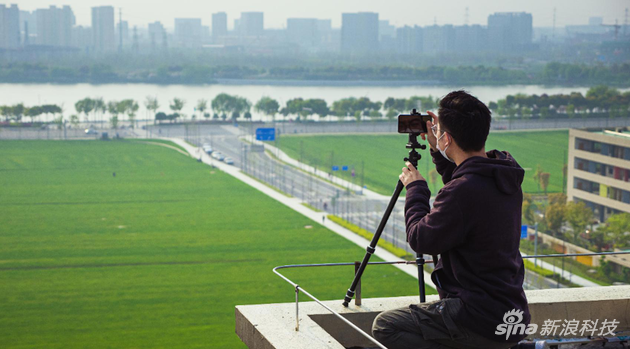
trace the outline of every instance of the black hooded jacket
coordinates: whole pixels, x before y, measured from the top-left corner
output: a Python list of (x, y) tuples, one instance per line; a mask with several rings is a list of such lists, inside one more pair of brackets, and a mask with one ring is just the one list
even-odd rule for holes
[(509, 153), (493, 150), (486, 153), (488, 157), (470, 157), (457, 166), (444, 158), (439, 152), (431, 152), (436, 169), (441, 174), (445, 186), (437, 193), (432, 210), (428, 202), (431, 194), (426, 181), (415, 181), (407, 185), (405, 212), (408, 242), (415, 252), (441, 256), (432, 277), (441, 298), (460, 298), (465, 306), (456, 318), (456, 322), (483, 336), (498, 342), (516, 342), (527, 336), (513, 333), (507, 340), (505, 335), (495, 335), (497, 325), (504, 323), (503, 314), (514, 309), (523, 312), (522, 324), (529, 325), (530, 317), (526, 296), (523, 290), (524, 266), (519, 250), (521, 223), (522, 193), (521, 186), (524, 176), (524, 171)]

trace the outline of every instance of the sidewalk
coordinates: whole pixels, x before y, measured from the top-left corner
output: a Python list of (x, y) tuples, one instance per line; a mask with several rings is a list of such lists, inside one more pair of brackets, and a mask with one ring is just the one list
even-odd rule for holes
[[(203, 163), (210, 165), (211, 164), (216, 168), (255, 188), (270, 197), (276, 200), (321, 225), (322, 217), (328, 214), (316, 212), (302, 205), (302, 201), (296, 198), (290, 198), (285, 196), (261, 183), (242, 173), (240, 169), (216, 160), (212, 158), (204, 152), (180, 139), (174, 138), (161, 138), (171, 141), (187, 150), (193, 157), (199, 159), (200, 155)], [(361, 247), (365, 249), (369, 245), (369, 241), (350, 231), (326, 219), (324, 226), (341, 236)], [(400, 258), (381, 248), (377, 248), (374, 255), (385, 261), (400, 261)], [(415, 264), (411, 265), (393, 265), (398, 269), (417, 279), (417, 268)], [(424, 271), (425, 284), (435, 288), (429, 273)]]

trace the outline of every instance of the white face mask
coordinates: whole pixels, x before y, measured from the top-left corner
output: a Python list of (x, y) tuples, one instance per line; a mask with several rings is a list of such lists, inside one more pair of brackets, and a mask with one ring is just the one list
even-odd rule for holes
[(437, 150), (441, 153), (444, 158), (453, 163), (455, 162), (447, 156), (446, 151), (450, 145), (450, 144), (446, 146), (447, 147), (443, 150), (440, 148), (439, 141), (444, 137), (445, 133), (443, 132), (441, 136), (438, 138), (436, 142), (436, 146)]

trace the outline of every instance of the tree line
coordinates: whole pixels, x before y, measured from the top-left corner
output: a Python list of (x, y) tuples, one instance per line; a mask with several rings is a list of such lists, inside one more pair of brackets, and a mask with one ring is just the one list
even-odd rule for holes
[(569, 94), (541, 95), (529, 95), (523, 94), (509, 95), (502, 99), (488, 104), (489, 108), (496, 114), (513, 118), (535, 118), (544, 119), (550, 117), (556, 118), (561, 117), (573, 118), (577, 116), (584, 118), (595, 117), (627, 117), (630, 106), (630, 91), (621, 93), (618, 89), (604, 85), (598, 85), (589, 89), (585, 95), (579, 92), (573, 92)]
[(255, 66), (192, 64), (176, 65), (163, 65), (156, 68), (151, 67), (141, 69), (123, 66), (114, 66), (101, 63), (75, 66), (60, 66), (24, 62), (0, 64), (0, 82), (47, 82), (70, 83), (88, 82), (97, 83), (126, 83), (130, 82), (176, 84), (201, 84), (214, 83), (218, 79), (253, 79), (310, 80), (319, 81), (323, 80), (348, 81), (363, 80), (386, 81), (429, 81), (435, 83), (467, 85), (543, 84), (605, 84), (619, 86), (630, 86), (630, 64), (576, 64), (551, 62), (543, 66), (509, 67), (476, 65), (446, 66), (431, 65), (422, 67), (403, 65), (356, 66), (350, 65), (284, 66), (267, 68)]
[[(165, 106), (161, 106), (156, 97), (147, 96), (143, 103), (147, 119), (153, 119), (157, 123), (185, 122), (189, 115), (192, 120), (223, 120), (252, 119), (252, 110), (275, 120), (279, 116), (297, 121), (335, 116), (342, 120), (350, 118), (359, 121), (364, 119), (379, 120), (393, 120), (399, 113), (406, 113), (414, 109), (421, 111), (438, 109), (440, 98), (431, 96), (414, 96), (407, 98), (398, 98), (390, 97), (382, 101), (374, 101), (367, 97), (352, 97), (339, 99), (330, 104), (326, 100), (318, 98), (305, 99), (301, 98), (290, 99), (283, 105), (273, 98), (266, 96), (254, 103), (243, 97), (222, 93), (210, 100), (200, 99), (190, 106), (193, 110), (191, 115), (184, 110), (188, 102), (181, 98), (174, 98)], [(618, 89), (606, 86), (596, 86), (589, 89), (585, 96), (578, 92), (552, 95), (509, 95), (498, 101), (487, 104), (496, 117), (522, 118), (573, 117), (578, 115), (584, 118), (627, 116), (630, 108), (630, 92), (621, 93)], [(118, 101), (105, 101), (101, 98), (91, 98), (87, 97), (76, 102), (74, 106), (75, 114), (70, 115), (69, 122), (74, 125), (79, 124), (81, 115), (86, 123), (108, 123), (115, 129), (124, 116), (134, 128), (140, 104), (131, 98)], [(51, 115), (57, 122), (64, 112), (63, 107), (53, 104), (27, 107), (20, 103), (12, 106), (0, 106), (0, 113), (6, 121), (21, 122), (25, 116), (35, 123), (40, 116)]]

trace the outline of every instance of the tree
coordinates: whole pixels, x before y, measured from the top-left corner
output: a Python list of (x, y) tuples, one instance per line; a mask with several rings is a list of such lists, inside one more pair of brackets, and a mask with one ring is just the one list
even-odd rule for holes
[(231, 107), (234, 102), (233, 101), (234, 97), (224, 93), (221, 93), (214, 98), (211, 103), (211, 107), (213, 111), (217, 114), (225, 114), (231, 111)]
[(208, 105), (208, 101), (205, 99), (200, 99), (197, 101), (196, 110), (197, 111), (203, 115)]
[(581, 202), (568, 202), (566, 209), (566, 219), (570, 226), (572, 227), (573, 233), (572, 235), (573, 243), (577, 244), (578, 236), (583, 233), (588, 225), (590, 224), (593, 218), (593, 213), (591, 209), (586, 206), (584, 202), (580, 201)]
[(183, 108), (184, 107), (186, 102), (182, 99), (176, 98), (174, 98), (170, 104), (169, 107), (173, 112), (179, 116), (180, 112)]
[(541, 175), (543, 172), (541, 167), (539, 163), (536, 168), (536, 170), (533, 176), (533, 178), (536, 182), (538, 186), (538, 193), (540, 193)]
[(8, 122), (11, 115), (12, 111), (10, 106), (0, 106), (0, 114), (5, 118), (5, 122)]
[(19, 103), (11, 107), (12, 114), (14, 118), (17, 122), (19, 122), (24, 114), (26, 108), (25, 107), (23, 103)]
[(117, 129), (118, 123), (118, 117), (119, 116), (115, 115), (110, 118), (110, 122), (111, 126), (113, 129)]
[(31, 118), (31, 123), (33, 123), (37, 117), (41, 115), (43, 112), (42, 108), (39, 106), (34, 106), (25, 110), (25, 115)]
[(72, 126), (76, 128), (78, 126), (79, 122), (79, 117), (75, 114), (74, 114), (70, 116), (70, 122)]
[(547, 224), (547, 228), (551, 231), (553, 235), (557, 236), (566, 218), (566, 206), (563, 202), (562, 204), (556, 203), (558, 204), (554, 204), (548, 205), (545, 211), (545, 220)]
[(624, 247), (628, 245), (630, 241), (630, 214), (626, 213), (618, 213), (610, 216), (607, 220), (605, 229), (610, 235), (613, 245), (619, 247)]
[(85, 116), (85, 121), (89, 123), (88, 114), (93, 110), (95, 105), (94, 101), (90, 98), (85, 98), (81, 100), (80, 100), (75, 103), (75, 108), (77, 112), (77, 113), (81, 114), (82, 112)]
[(103, 119), (102, 121), (102, 116), (107, 110), (107, 106), (102, 97), (100, 97), (93, 100), (93, 107), (94, 111), (99, 113), (101, 117), (100, 120), (102, 126)]
[(549, 204), (566, 204), (567, 200), (567, 196), (563, 193), (552, 193), (554, 194), (549, 194), (548, 197)]
[(549, 182), (550, 173), (544, 172), (543, 171), (540, 175), (540, 186), (542, 187), (545, 194), (546, 196), (547, 194), (547, 189)]
[(275, 121), (275, 116), (278, 112), (279, 108), (279, 104), (276, 100), (269, 97), (263, 96), (256, 104), (254, 107), (254, 110), (260, 113), (262, 113), (270, 117), (271, 115), (272, 121)]
[[(110, 120), (110, 125), (113, 127), (114, 123), (116, 125), (115, 129), (117, 127), (118, 123), (118, 119), (119, 109), (119, 103), (115, 101), (109, 101), (107, 104), (107, 109), (109, 114), (111, 115)], [(113, 122), (113, 121), (114, 116), (116, 118), (115, 122)]]
[(167, 115), (165, 113), (161, 112), (155, 114), (155, 121), (160, 123), (165, 120), (168, 120)]
[[(157, 111), (159, 107), (159, 105), (158, 101), (156, 97), (146, 96), (144, 104), (146, 109), (152, 112), (152, 114), (156, 114)], [(157, 117), (154, 121), (158, 121)]]

